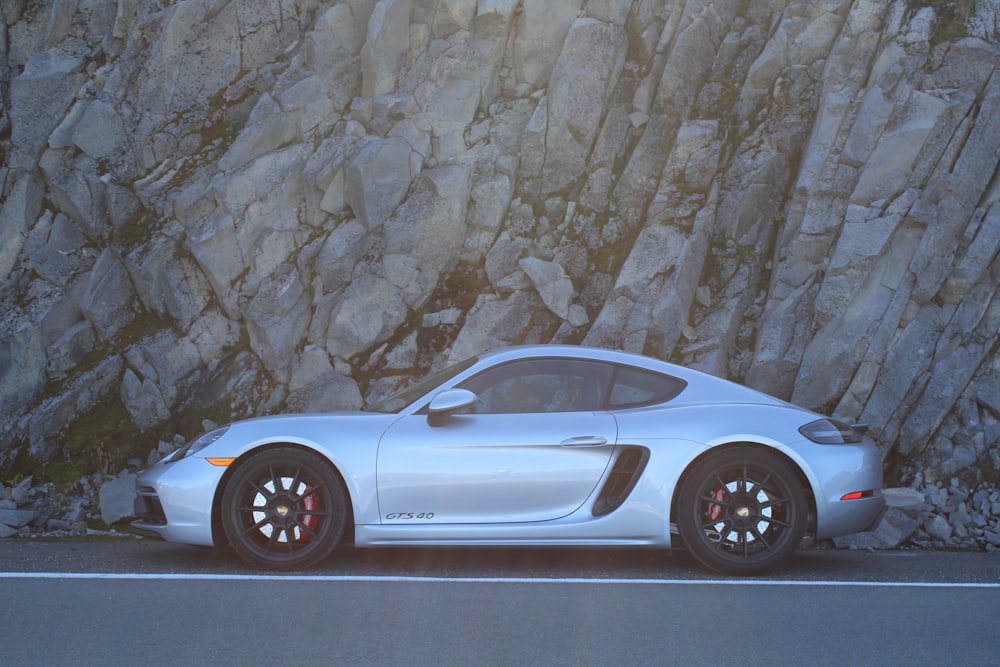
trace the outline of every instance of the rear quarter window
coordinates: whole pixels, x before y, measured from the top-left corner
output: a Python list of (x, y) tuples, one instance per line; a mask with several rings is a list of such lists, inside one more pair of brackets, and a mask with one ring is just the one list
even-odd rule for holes
[(687, 385), (685, 381), (675, 377), (641, 369), (629, 367), (619, 367), (615, 375), (608, 401), (609, 408), (616, 409), (638, 407), (659, 404), (671, 400), (680, 394)]

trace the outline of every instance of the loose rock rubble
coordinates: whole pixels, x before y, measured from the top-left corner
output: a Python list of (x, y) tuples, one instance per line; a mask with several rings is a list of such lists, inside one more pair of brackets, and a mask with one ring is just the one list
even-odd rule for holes
[(963, 486), (956, 478), (946, 485), (918, 483), (915, 488), (892, 488), (884, 490), (889, 508), (881, 523), (874, 531), (832, 539), (833, 544), (840, 548), (889, 549), (908, 548), (962, 549), (983, 550), (993, 552), (1000, 551), (1000, 490), (987, 484), (971, 490)]
[[(135, 483), (139, 469), (154, 464), (186, 442), (180, 435), (160, 443), (148, 453), (146, 460), (131, 459), (129, 467), (115, 474), (99, 472), (81, 477), (66, 491), (59, 490), (52, 482), (38, 482), (30, 476), (8, 485), (0, 484), (0, 537), (107, 535), (128, 534), (128, 522), (134, 513)], [(214, 423), (205, 420), (203, 427), (207, 430), (216, 427)]]
[(57, 490), (53, 483), (33, 484), (33, 478), (28, 477), (11, 486), (0, 485), (0, 537), (30, 536), (41, 534), (64, 535), (85, 535), (94, 530), (101, 531), (108, 529), (102, 523), (99, 507), (99, 489), (104, 482), (104, 475), (98, 473), (79, 480), (77, 493), (67, 494)]

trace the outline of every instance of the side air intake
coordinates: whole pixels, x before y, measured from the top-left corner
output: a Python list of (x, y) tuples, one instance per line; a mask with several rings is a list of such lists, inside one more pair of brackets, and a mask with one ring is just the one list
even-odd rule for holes
[(615, 510), (625, 501), (640, 477), (648, 459), (648, 450), (640, 447), (625, 447), (620, 452), (614, 464), (611, 472), (594, 505), (592, 512), (594, 516), (600, 516), (608, 514)]

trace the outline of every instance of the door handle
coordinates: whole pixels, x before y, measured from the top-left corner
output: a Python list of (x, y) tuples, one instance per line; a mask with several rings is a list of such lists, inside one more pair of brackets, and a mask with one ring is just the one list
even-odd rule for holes
[(597, 447), (604, 446), (608, 444), (607, 438), (600, 436), (577, 436), (563, 440), (560, 444), (561, 446), (570, 447)]

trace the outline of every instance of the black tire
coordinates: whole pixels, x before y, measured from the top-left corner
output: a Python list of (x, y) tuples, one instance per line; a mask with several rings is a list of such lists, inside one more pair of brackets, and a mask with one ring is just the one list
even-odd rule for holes
[(692, 555), (705, 566), (722, 573), (747, 576), (764, 573), (784, 563), (800, 545), (806, 528), (808, 507), (805, 491), (791, 466), (775, 454), (753, 447), (733, 447), (710, 455), (698, 463), (684, 476), (679, 490), (677, 522), (680, 535)]
[(240, 464), (226, 484), (222, 498), (221, 516), (226, 538), (235, 552), (245, 560), (260, 568), (286, 570), (307, 568), (318, 563), (329, 556), (339, 543), (344, 532), (347, 515), (347, 497), (340, 478), (325, 459), (311, 452), (290, 448), (264, 450)]

